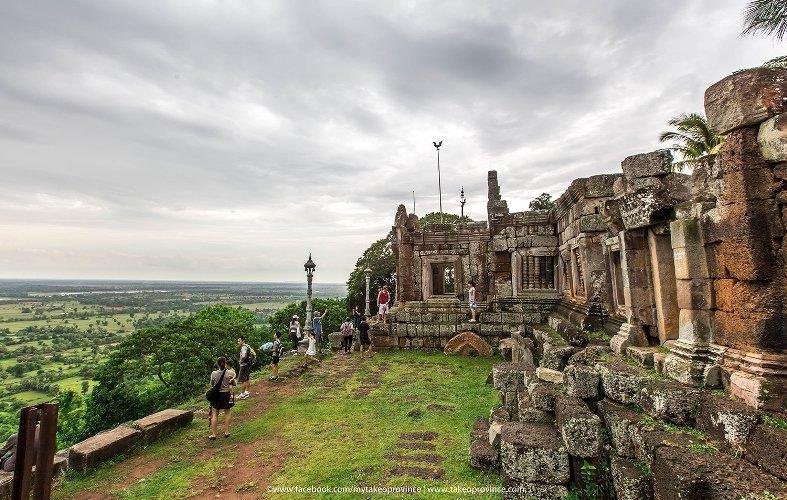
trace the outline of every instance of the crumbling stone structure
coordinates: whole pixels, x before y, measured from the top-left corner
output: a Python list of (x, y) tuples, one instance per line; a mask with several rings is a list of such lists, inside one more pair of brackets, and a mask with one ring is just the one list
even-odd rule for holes
[[(375, 343), (381, 347), (413, 347), (442, 348), (456, 334), (471, 330), (495, 347), (512, 332), (548, 324), (566, 339), (566, 348), (582, 347), (591, 338), (607, 338), (613, 353), (649, 362), (667, 377), (696, 388), (725, 388), (732, 396), (756, 408), (783, 411), (787, 386), (787, 363), (785, 327), (787, 272), (783, 242), (787, 210), (787, 107), (787, 71), (761, 68), (736, 73), (707, 89), (705, 110), (712, 129), (726, 137), (722, 150), (695, 167), (690, 175), (673, 172), (671, 153), (661, 150), (624, 158), (619, 174), (598, 175), (575, 180), (549, 211), (510, 212), (494, 170), (488, 173), (487, 222), (420, 228), (418, 218), (400, 205), (393, 228), (393, 248), (396, 256), (397, 302), (390, 327), (375, 330)], [(474, 280), (479, 301), (479, 323), (468, 323), (467, 286)]]

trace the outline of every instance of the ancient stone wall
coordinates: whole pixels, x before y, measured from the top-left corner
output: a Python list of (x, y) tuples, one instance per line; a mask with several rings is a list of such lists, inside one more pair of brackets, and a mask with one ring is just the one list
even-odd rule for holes
[[(563, 319), (598, 336), (603, 328), (611, 334), (610, 346), (616, 354), (626, 354), (630, 348), (658, 350), (668, 376), (683, 383), (703, 387), (723, 387), (752, 406), (783, 410), (787, 386), (786, 319), (787, 268), (783, 243), (787, 205), (787, 117), (787, 70), (762, 68), (737, 73), (709, 88), (706, 95), (706, 112), (710, 125), (726, 139), (719, 153), (704, 158), (689, 175), (674, 171), (672, 156), (667, 149), (629, 156), (622, 161), (620, 174), (599, 175), (575, 180), (549, 211), (511, 212), (502, 196), (497, 171), (488, 172), (487, 223), (419, 229), (417, 217), (400, 205), (394, 228), (399, 307), (394, 309), (386, 345), (442, 347), (452, 334), (474, 330), (493, 344), (510, 329)], [(479, 302), (479, 324), (470, 324), (466, 293), (468, 280), (476, 281)], [(453, 284), (441, 283), (449, 268)]]

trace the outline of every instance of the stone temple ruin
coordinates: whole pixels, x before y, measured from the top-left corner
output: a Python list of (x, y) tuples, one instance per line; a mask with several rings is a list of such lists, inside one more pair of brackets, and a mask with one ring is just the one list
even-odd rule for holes
[[(597, 175), (575, 180), (549, 211), (509, 212), (495, 170), (488, 173), (488, 222), (419, 228), (418, 217), (399, 206), (393, 232), (397, 288), (390, 326), (375, 329), (376, 346), (442, 348), (457, 334), (471, 332), (502, 351), (509, 362), (495, 366), (492, 381), (501, 394), (502, 406), (477, 423), (472, 435), (471, 461), (474, 466), (500, 468), (506, 485), (521, 488), (512, 498), (564, 498), (567, 484), (592, 484), (621, 498), (736, 498), (751, 494), (787, 495), (787, 433), (784, 429), (787, 359), (785, 336), (787, 270), (784, 241), (787, 203), (787, 113), (787, 71), (761, 68), (737, 73), (708, 88), (704, 99), (710, 127), (726, 137), (720, 152), (686, 174), (672, 172), (672, 155), (665, 150), (631, 156), (622, 161), (622, 173)], [(479, 323), (468, 323), (467, 282), (478, 283)]]

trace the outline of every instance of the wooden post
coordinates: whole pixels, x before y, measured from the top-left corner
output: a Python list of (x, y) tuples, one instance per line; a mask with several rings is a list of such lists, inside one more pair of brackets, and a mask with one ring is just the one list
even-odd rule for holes
[(14, 474), (12, 482), (12, 500), (28, 500), (31, 489), (32, 469), (35, 458), (35, 438), (39, 409), (36, 407), (26, 407), (21, 409), (21, 414), (16, 452), (16, 458)]
[(54, 459), (56, 444), (56, 435), (58, 416), (58, 405), (50, 403), (45, 403), (40, 406), (40, 423), (39, 440), (37, 452), (35, 481), (34, 486), (34, 498), (37, 500), (49, 500), (51, 496), (54, 463)]

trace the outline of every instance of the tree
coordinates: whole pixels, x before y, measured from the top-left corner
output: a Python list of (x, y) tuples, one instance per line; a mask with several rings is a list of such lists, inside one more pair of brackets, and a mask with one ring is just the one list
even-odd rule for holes
[(659, 139), (662, 142), (674, 141), (670, 149), (680, 154), (684, 160), (673, 163), (673, 168), (677, 171), (682, 170), (684, 166), (699, 164), (706, 156), (717, 153), (723, 141), (723, 137), (716, 134), (711, 130), (704, 115), (696, 113), (687, 114), (683, 113), (669, 120), (668, 124), (678, 131), (665, 131), (660, 134)]
[[(370, 294), (375, 294), (378, 289), (387, 284), (392, 294), (395, 288), (395, 259), (392, 251), (390, 237), (386, 237), (375, 242), (367, 248), (357, 262), (347, 281), (347, 304), (348, 308), (358, 307), (363, 312), (365, 308), (365, 275), (364, 271), (368, 266), (371, 270)], [(369, 301), (375, 301), (371, 296)]]
[(87, 380), (83, 380), (81, 386), (81, 390), (82, 394), (86, 394), (89, 390), (89, 381)]
[(551, 195), (547, 193), (543, 193), (530, 202), (529, 206), (530, 210), (548, 210), (555, 206), (555, 202), (551, 199)]
[(461, 217), (458, 215), (450, 213), (430, 212), (419, 218), (419, 227), (423, 230), (428, 228), (435, 224), (441, 224), (439, 223), (455, 225), (461, 223), (466, 223), (473, 222), (473, 220), (467, 216)]
[(250, 346), (259, 346), (263, 339), (263, 330), (255, 328), (255, 315), (245, 308), (213, 305), (187, 318), (135, 331), (123, 339), (110, 354), (108, 359), (97, 367), (93, 376), (97, 383), (88, 399), (85, 416), (88, 433), (93, 434), (119, 423), (144, 416), (172, 405), (180, 404), (200, 394), (206, 387), (208, 377), (218, 357), (224, 355), (232, 364), (237, 365), (238, 347), (236, 341), (239, 336), (245, 336)]
[[(315, 298), (313, 301), (313, 308), (314, 312), (328, 310), (328, 314), (323, 321), (323, 331), (325, 335), (330, 333), (339, 331), (340, 325), (348, 315), (347, 300), (343, 298)], [(279, 309), (268, 318), (268, 326), (273, 333), (277, 331), (282, 335), (281, 339), (285, 346), (289, 346), (289, 326), (292, 316), (298, 314), (303, 328), (306, 315), (306, 300), (292, 303), (284, 307)]]
[(787, 33), (787, 0), (752, 0), (747, 5), (745, 10), (743, 35), (756, 34), (762, 34), (766, 36), (772, 36), (781, 41)]

